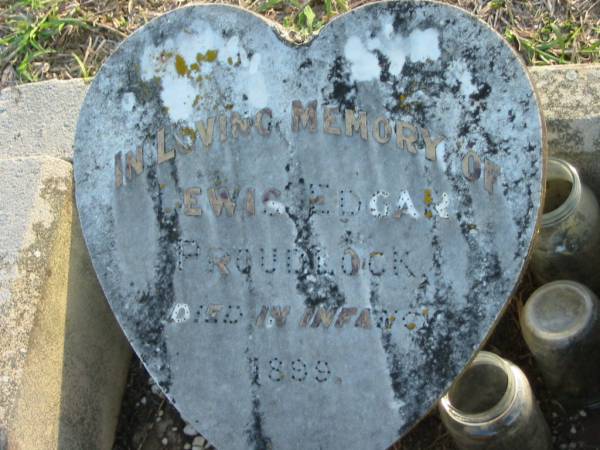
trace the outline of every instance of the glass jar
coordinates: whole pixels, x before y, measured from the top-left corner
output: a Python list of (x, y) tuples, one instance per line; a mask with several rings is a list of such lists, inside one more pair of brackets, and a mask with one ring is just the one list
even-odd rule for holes
[(600, 279), (595, 273), (600, 263), (600, 216), (598, 202), (592, 191), (580, 181), (579, 173), (572, 165), (561, 159), (550, 158), (548, 165), (544, 211), (536, 242), (532, 254), (531, 265), (532, 271), (538, 283), (543, 284), (553, 280), (570, 279), (579, 281), (587, 285), (595, 292), (600, 292)]
[(523, 336), (549, 389), (555, 393), (559, 401), (568, 408), (593, 407), (600, 405), (600, 373), (598, 369), (600, 358), (600, 327), (598, 299), (590, 289), (578, 282), (561, 280), (546, 284), (539, 288), (531, 295), (521, 313), (520, 319)]
[(472, 363), (456, 381), (439, 403), (439, 409), (442, 421), (460, 450), (513, 450), (517, 449), (540, 450), (550, 450), (552, 446), (552, 438), (547, 424), (536, 402), (527, 379), (522, 371), (515, 365), (492, 353), (481, 351)]

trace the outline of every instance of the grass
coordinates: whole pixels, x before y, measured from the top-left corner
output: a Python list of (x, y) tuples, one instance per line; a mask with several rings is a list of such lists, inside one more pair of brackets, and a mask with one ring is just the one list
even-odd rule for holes
[[(121, 40), (153, 18), (167, 11), (191, 3), (185, 0), (0, 0), (0, 86), (12, 82), (25, 82), (56, 78), (93, 77), (106, 57), (112, 53)], [(600, 0), (445, 0), (477, 15), (504, 36), (521, 54), (529, 65), (600, 62)], [(298, 42), (305, 41), (335, 16), (369, 1), (359, 0), (226, 0), (232, 3), (261, 14), (283, 26), (289, 39)]]

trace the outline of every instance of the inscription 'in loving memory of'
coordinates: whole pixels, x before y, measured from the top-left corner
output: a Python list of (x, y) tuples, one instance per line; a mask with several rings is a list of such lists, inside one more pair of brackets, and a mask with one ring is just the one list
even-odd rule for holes
[[(322, 131), (328, 135), (350, 137), (357, 136), (364, 141), (371, 139), (382, 145), (390, 143), (394, 133), (396, 147), (413, 155), (423, 152), (425, 159), (432, 162), (437, 160), (438, 147), (445, 141), (440, 137), (433, 137), (427, 128), (405, 122), (393, 122), (381, 114), (370, 122), (366, 111), (346, 109), (341, 112), (337, 107), (323, 106)], [(389, 192), (375, 191), (365, 203), (350, 189), (341, 189), (336, 192), (335, 208), (315, 207), (325, 203), (325, 193), (331, 188), (326, 184), (310, 184), (311, 196), (311, 207), (316, 214), (328, 214), (336, 211), (343, 216), (354, 216), (363, 209), (374, 216), (399, 218), (406, 215), (415, 219), (422, 215), (430, 219), (434, 215), (448, 219), (447, 211), (450, 200), (447, 193), (440, 193), (435, 204), (430, 189), (425, 189), (421, 194), (405, 190), (399, 191), (396, 205), (388, 203)], [(254, 118), (244, 117), (236, 112), (209, 117), (204, 121), (196, 121), (195, 128), (174, 126), (174, 148), (166, 149), (164, 127), (158, 130), (156, 136), (156, 163), (161, 164), (174, 159), (177, 154), (188, 155), (201, 146), (206, 150), (210, 150), (216, 138), (215, 128), (218, 128), (218, 138), (222, 144), (231, 139), (235, 142), (253, 131), (266, 138), (272, 134), (272, 109), (264, 108), (257, 112)], [(467, 181), (474, 182), (483, 177), (484, 189), (491, 194), (501, 171), (498, 165), (487, 159), (482, 162), (475, 150), (467, 150), (462, 158), (462, 172)], [(115, 185), (117, 189), (131, 182), (145, 171), (144, 148), (140, 144), (135, 151), (126, 151), (124, 159), (121, 151), (115, 154)], [(291, 129), (293, 133), (305, 132), (314, 133), (318, 131), (318, 110), (316, 101), (309, 102), (305, 108), (300, 100), (293, 100), (291, 111)], [(220, 185), (206, 188), (208, 204), (216, 216), (220, 216), (224, 208), (228, 216), (233, 216), (240, 191), (238, 186), (229, 190)], [(200, 187), (194, 186), (183, 190), (182, 202), (184, 215), (200, 217), (204, 213), (199, 201), (203, 191)], [(270, 215), (283, 214), (285, 208), (279, 200), (282, 195), (278, 187), (268, 187), (260, 197), (263, 206), (262, 213)], [(245, 195), (244, 209), (249, 217), (257, 214), (255, 188), (247, 187)], [(363, 203), (368, 204), (367, 208), (362, 207)]]

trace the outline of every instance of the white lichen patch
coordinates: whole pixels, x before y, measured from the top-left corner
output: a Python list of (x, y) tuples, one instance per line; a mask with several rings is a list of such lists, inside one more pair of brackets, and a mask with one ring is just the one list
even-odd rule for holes
[(265, 80), (260, 71), (261, 54), (257, 54), (252, 57), (248, 70), (248, 75), (247, 79), (252, 87), (248, 93), (248, 100), (251, 106), (258, 108), (263, 108), (268, 106), (268, 99), (269, 97)]
[(473, 83), (473, 76), (464, 60), (460, 59), (451, 61), (446, 72), (446, 82), (451, 86), (458, 86), (460, 90), (461, 96), (468, 97), (476, 92), (476, 87)]
[[(197, 111), (222, 108), (228, 95), (235, 97), (234, 92), (220, 93), (227, 95), (218, 96), (213, 95), (219, 90), (214, 79), (230, 79), (231, 86), (248, 86), (247, 101), (253, 108), (263, 108), (269, 105), (269, 95), (261, 61), (261, 53), (254, 53), (249, 56), (237, 37), (224, 38), (207, 24), (201, 23), (193, 29), (199, 32), (184, 30), (172, 38), (166, 39), (160, 46), (154, 46), (148, 42), (140, 59), (141, 77), (143, 81), (160, 80), (161, 86), (161, 100), (172, 122), (191, 125), (199, 116)], [(127, 103), (123, 103), (124, 111), (131, 106)], [(240, 101), (241, 94), (235, 100)]]
[(132, 112), (134, 108), (135, 104), (135, 97), (133, 93), (132, 92), (128, 92), (123, 95), (121, 103), (122, 109), (127, 112)]
[(429, 60), (438, 60), (441, 54), (439, 46), (439, 31), (433, 28), (421, 30), (417, 29), (412, 31), (408, 36), (395, 35), (392, 24), (389, 19), (382, 22), (381, 32), (375, 38), (362, 39), (357, 36), (351, 36), (346, 42), (344, 49), (344, 56), (349, 61), (351, 69), (351, 80), (356, 81), (366, 81), (377, 80), (381, 73), (381, 69), (377, 53), (382, 54), (390, 63), (389, 70), (391, 74), (396, 76), (400, 75), (407, 60), (414, 62), (425, 62)]
[(353, 81), (370, 81), (378, 78), (380, 74), (380, 69), (378, 60), (375, 54), (370, 52), (364, 45), (361, 39), (355, 36), (351, 36), (348, 40), (344, 48), (344, 55), (351, 65), (351, 72)]

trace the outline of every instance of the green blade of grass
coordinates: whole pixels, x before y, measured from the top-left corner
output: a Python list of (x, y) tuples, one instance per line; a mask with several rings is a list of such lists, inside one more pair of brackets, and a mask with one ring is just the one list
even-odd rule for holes
[(258, 12), (263, 13), (278, 6), (282, 3), (282, 0), (267, 0), (267, 2), (266, 2), (259, 7)]
[(74, 53), (72, 53), (73, 58), (75, 59), (80, 69), (82, 77), (83, 77), (84, 81), (86, 81), (90, 79), (90, 75), (89, 71), (82, 60)]
[(306, 5), (303, 12), (306, 19), (306, 27), (309, 33), (312, 33), (314, 21), (316, 17), (315, 13), (309, 5)]

